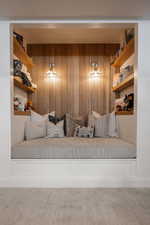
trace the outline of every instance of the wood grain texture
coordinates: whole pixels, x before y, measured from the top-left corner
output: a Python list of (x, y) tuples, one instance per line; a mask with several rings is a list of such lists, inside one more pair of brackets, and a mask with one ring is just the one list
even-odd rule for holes
[[(98, 44), (59, 44), (39, 45), (28, 45), (28, 52), (32, 58), (35, 65), (32, 71), (32, 76), (33, 80), (38, 86), (36, 93), (32, 95), (33, 105), (36, 111), (42, 114), (48, 113), (50, 111), (56, 110), (56, 114), (60, 116), (67, 112), (68, 112), (75, 116), (81, 115), (86, 117), (90, 110), (94, 110), (99, 112), (103, 114), (104, 113), (110, 111), (110, 94), (111, 90), (110, 79), (110, 54), (111, 56), (119, 45), (114, 44), (110, 45)], [(102, 69), (103, 75), (100, 79), (96, 80), (91, 80), (89, 75), (91, 70), (90, 61), (97, 62), (101, 71)], [(55, 81), (45, 79), (45, 74), (48, 69), (49, 63), (55, 62), (55, 69), (59, 77), (59, 79)]]

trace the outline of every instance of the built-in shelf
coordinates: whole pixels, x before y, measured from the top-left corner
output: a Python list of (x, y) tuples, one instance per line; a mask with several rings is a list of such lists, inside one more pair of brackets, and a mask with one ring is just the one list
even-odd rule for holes
[(30, 114), (30, 111), (25, 111), (27, 112), (23, 111), (14, 111), (14, 115), (25, 116), (30, 116), (31, 112)]
[(117, 114), (115, 115), (133, 115), (133, 111), (119, 111), (115, 113)]
[(29, 57), (22, 47), (16, 39), (17, 38), (13, 37), (13, 52), (17, 57), (18, 58), (20, 59), (22, 63), (26, 65), (28, 69), (31, 69), (33, 66), (34, 65), (31, 58)]
[(134, 84), (134, 74), (129, 75), (124, 81), (123, 81), (116, 86), (115, 86), (111, 89), (115, 92), (117, 92), (123, 90), (123, 89), (128, 87)]
[(34, 93), (36, 89), (35, 88), (29, 87), (20, 82), (14, 75), (14, 85), (28, 93)]
[(134, 39), (130, 40), (129, 42), (123, 50), (115, 61), (112, 65), (112, 66), (117, 67), (121, 67), (125, 62), (134, 52)]

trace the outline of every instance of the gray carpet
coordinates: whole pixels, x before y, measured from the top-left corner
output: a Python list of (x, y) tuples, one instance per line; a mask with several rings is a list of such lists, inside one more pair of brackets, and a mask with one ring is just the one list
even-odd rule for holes
[(150, 225), (150, 189), (4, 189), (0, 189), (0, 225)]

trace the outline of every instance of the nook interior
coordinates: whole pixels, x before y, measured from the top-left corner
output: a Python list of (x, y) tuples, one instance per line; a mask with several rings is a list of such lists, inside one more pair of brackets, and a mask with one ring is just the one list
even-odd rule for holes
[(121, 159), (136, 158), (136, 86), (135, 79), (137, 50), (135, 48), (135, 24), (108, 24), (16, 24), (12, 25), (12, 65), (13, 69), (12, 78), (12, 146), (11, 155), (12, 159)]

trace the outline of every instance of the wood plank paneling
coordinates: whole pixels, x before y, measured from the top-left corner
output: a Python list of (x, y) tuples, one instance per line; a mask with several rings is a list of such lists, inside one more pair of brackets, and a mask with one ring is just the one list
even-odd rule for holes
[[(32, 75), (33, 80), (38, 86), (36, 93), (32, 95), (33, 105), (36, 111), (43, 114), (56, 109), (57, 115), (62, 115), (67, 112), (69, 112), (75, 116), (79, 115), (86, 116), (90, 110), (94, 110), (99, 112), (103, 114), (104, 113), (110, 110), (110, 93), (111, 89), (110, 82), (111, 77), (110, 70), (110, 57), (119, 46), (115, 44), (108, 45), (104, 44), (59, 44), (39, 45), (28, 45), (28, 52), (33, 59), (35, 66), (32, 71)], [(90, 62), (91, 60), (98, 63), (100, 68), (103, 72), (102, 78), (98, 80), (93, 80), (89, 79), (89, 74), (91, 70)], [(55, 62), (55, 69), (59, 77), (59, 79), (55, 81), (45, 79), (45, 74), (48, 69), (49, 63)]]

